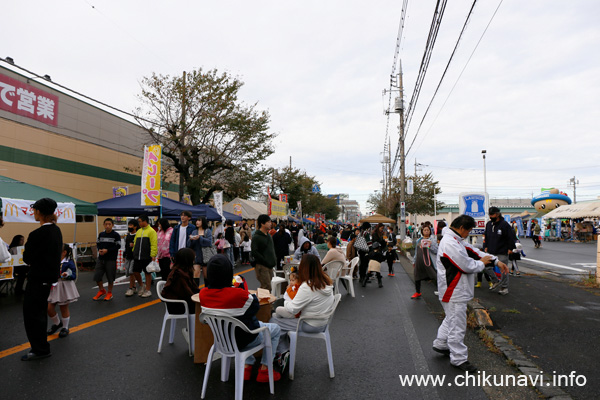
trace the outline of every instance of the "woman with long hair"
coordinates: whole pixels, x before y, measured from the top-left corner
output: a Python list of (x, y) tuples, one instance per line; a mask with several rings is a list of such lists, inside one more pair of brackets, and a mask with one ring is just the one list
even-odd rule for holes
[(209, 228), (207, 219), (203, 216), (197, 219), (196, 224), (197, 229), (193, 231), (190, 237), (190, 242), (189, 247), (193, 249), (196, 254), (194, 262), (194, 272), (193, 276), (199, 286), (199, 279), (201, 274), (206, 281), (206, 267), (211, 257), (216, 254), (214, 247), (214, 240), (211, 229)]
[(428, 225), (424, 225), (421, 231), (422, 237), (416, 242), (416, 254), (414, 264), (414, 279), (416, 292), (410, 297), (413, 299), (417, 299), (421, 297), (421, 281), (426, 280), (431, 280), (437, 288), (437, 278), (436, 261), (438, 245), (436, 237), (432, 235), (432, 228)]
[(173, 232), (173, 228), (171, 227), (167, 218), (160, 218), (158, 221), (158, 230), (157, 234), (158, 242), (158, 249), (157, 258), (161, 271), (161, 276), (163, 280), (167, 280), (171, 269), (170, 246), (171, 237)]
[[(194, 251), (189, 248), (182, 248), (175, 254), (173, 268), (171, 269), (162, 292), (162, 296), (168, 299), (179, 300), (185, 300), (188, 304), (188, 310), (191, 314), (195, 312), (195, 303), (191, 300), (191, 296), (199, 292), (198, 286), (193, 281), (194, 268), (193, 267), (195, 255)], [(185, 311), (182, 304), (170, 303), (166, 303), (170, 313), (181, 314)]]
[[(311, 254), (307, 254), (302, 257), (299, 267), (298, 276), (301, 283), (298, 289), (296, 296), (290, 301), (285, 301), (284, 306), (285, 310), (292, 315), (300, 314), (305, 317), (317, 317), (325, 314), (331, 311), (334, 305), (334, 296), (332, 282), (330, 278), (324, 272), (320, 261), (318, 257)], [(298, 323), (297, 318), (283, 318), (275, 314), (270, 321), (277, 324), (281, 329), (281, 334), (277, 352), (282, 370), (286, 367), (289, 356), (289, 340), (287, 332), (296, 330)], [(310, 333), (322, 332), (325, 328), (325, 321), (318, 319), (317, 320), (305, 319), (300, 329), (305, 332)]]

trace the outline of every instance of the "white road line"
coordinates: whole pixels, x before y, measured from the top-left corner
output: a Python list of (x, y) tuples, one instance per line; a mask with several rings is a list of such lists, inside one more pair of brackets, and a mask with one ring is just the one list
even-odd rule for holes
[(527, 258), (522, 261), (528, 261), (539, 264), (549, 266), (565, 269), (571, 270), (579, 272), (588, 272), (588, 270), (577, 268), (560, 265), (543, 261), (533, 259), (529, 258)]

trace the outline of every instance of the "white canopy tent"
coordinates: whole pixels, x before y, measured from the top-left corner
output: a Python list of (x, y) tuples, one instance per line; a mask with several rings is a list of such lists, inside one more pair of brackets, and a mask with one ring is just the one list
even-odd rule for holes
[(561, 218), (575, 219), (580, 218), (600, 218), (600, 200), (598, 201), (586, 202), (582, 202), (574, 204), (567, 205), (563, 205), (545, 215), (544, 218), (554, 218), (552, 219)]
[(242, 211), (242, 218), (251, 220), (255, 220), (259, 215), (263, 214), (267, 214), (267, 205), (263, 203), (258, 202), (239, 198), (236, 198), (231, 201), (223, 205), (223, 210), (235, 214), (234, 206), (238, 203), (241, 207)]

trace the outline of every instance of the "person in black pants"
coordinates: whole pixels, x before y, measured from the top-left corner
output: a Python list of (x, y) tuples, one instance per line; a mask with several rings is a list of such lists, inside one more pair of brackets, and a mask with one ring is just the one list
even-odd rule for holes
[(62, 234), (59, 227), (55, 223), (57, 217), (53, 214), (58, 204), (53, 200), (46, 197), (35, 202), (32, 206), (34, 213), (35, 220), (40, 222), (40, 227), (29, 234), (24, 250), (23, 259), (30, 267), (23, 303), (23, 314), (25, 329), (31, 348), (27, 353), (20, 358), (23, 362), (51, 356), (50, 346), (47, 340), (47, 316), (48, 298), (52, 284), (58, 281), (60, 273), (62, 246)]

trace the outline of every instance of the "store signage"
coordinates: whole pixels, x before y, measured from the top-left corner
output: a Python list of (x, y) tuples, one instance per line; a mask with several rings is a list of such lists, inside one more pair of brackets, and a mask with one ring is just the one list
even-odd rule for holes
[(4, 75), (0, 73), (0, 109), (22, 116), (57, 127), (58, 107), (59, 101), (58, 96), (49, 93), (30, 85)]
[(162, 149), (160, 145), (144, 146), (144, 155), (141, 186), (141, 206), (161, 206), (161, 151)]
[[(34, 201), (30, 200), (22, 200), (18, 199), (2, 198), (2, 213), (4, 222), (31, 223), (36, 223), (34, 216), (34, 212), (31, 206)], [(57, 223), (75, 223), (75, 207), (74, 203), (57, 203), (55, 214), (57, 218)]]

